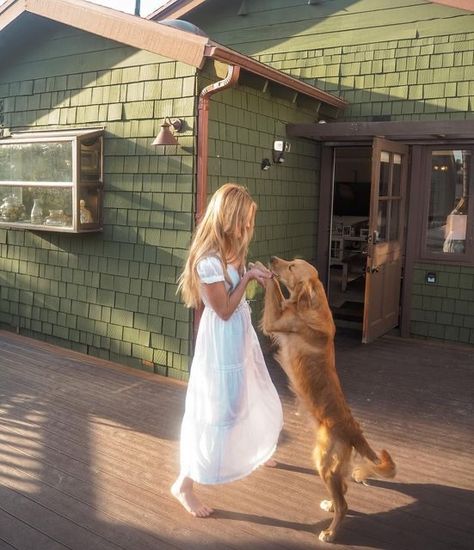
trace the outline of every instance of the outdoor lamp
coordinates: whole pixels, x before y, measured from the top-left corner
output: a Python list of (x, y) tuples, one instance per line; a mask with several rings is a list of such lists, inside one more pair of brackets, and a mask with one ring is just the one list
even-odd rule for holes
[(178, 145), (178, 141), (170, 129), (170, 126), (172, 126), (176, 132), (180, 132), (183, 126), (183, 122), (180, 118), (173, 119), (166, 117), (161, 127), (160, 131), (155, 139), (151, 144), (156, 146), (163, 145)]
[(273, 163), (281, 163), (285, 162), (285, 153), (289, 152), (291, 148), (291, 144), (283, 140), (275, 140), (273, 146)]

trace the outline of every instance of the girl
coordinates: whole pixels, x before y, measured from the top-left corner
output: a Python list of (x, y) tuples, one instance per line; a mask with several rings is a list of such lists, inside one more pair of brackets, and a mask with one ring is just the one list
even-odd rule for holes
[(252, 279), (263, 285), (273, 274), (255, 268), (245, 271), (245, 265), (249, 244), (253, 235), (256, 205), (244, 187), (233, 184), (224, 184), (213, 196), (193, 239), (185, 267), (179, 281), (179, 288), (186, 306), (196, 308), (203, 302), (204, 309), (200, 322), (187, 392), (184, 416), (181, 429), (180, 453), (181, 471), (170, 491), (188, 512), (197, 517), (208, 517), (214, 510), (200, 502), (193, 491), (193, 483), (210, 484), (225, 483), (245, 477), (262, 464), (274, 465), (270, 459), (274, 452), (282, 425), (282, 409), (278, 395), (268, 373), (257, 337), (251, 323), (250, 309), (245, 299), (246, 286)]

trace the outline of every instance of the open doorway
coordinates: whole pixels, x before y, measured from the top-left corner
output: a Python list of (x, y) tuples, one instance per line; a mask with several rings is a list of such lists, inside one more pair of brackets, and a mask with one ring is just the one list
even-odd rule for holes
[(372, 151), (371, 147), (335, 147), (334, 152), (334, 173), (328, 287), (329, 301), (336, 324), (362, 329), (365, 291), (371, 191), (371, 167)]

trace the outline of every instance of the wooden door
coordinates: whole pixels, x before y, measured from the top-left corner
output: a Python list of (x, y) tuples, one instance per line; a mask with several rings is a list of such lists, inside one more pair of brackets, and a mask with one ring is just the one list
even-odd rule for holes
[(371, 198), (366, 273), (365, 297), (362, 342), (369, 343), (398, 325), (403, 256), (404, 228), (404, 217), (406, 190), (408, 154), (408, 146), (379, 138), (374, 138), (372, 148)]

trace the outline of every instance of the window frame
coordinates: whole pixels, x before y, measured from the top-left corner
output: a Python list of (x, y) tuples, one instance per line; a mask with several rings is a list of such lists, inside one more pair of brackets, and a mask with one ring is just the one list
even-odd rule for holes
[[(415, 178), (411, 180), (415, 186), (417, 181), (420, 182), (420, 191), (419, 195), (418, 206), (422, 211), (421, 219), (419, 227), (419, 241), (418, 260), (426, 262), (441, 264), (474, 266), (474, 143), (448, 143), (444, 142), (420, 146), (420, 162), (417, 169), (413, 171)], [(465, 251), (464, 254), (440, 252), (430, 252), (427, 248), (427, 232), (431, 193), (432, 152), (440, 149), (447, 150), (451, 150), (462, 149), (471, 151), (469, 192), (468, 211), (468, 220), (466, 235)]]
[[(61, 189), (70, 190), (71, 223), (67, 225), (43, 222), (39, 223), (30, 223), (24, 217), (17, 220), (9, 220), (0, 218), (0, 228), (48, 232), (79, 233), (91, 233), (103, 230), (104, 145), (104, 127), (96, 128), (73, 128), (62, 130), (29, 130), (11, 134), (0, 138), (0, 146), (57, 143), (71, 143), (71, 181), (39, 181), (26, 179), (12, 180), (4, 179), (0, 180), (0, 188), (39, 189)], [(94, 205), (95, 218), (89, 222), (81, 221), (81, 198), (89, 193), (95, 194)], [(92, 139), (96, 141), (97, 147), (86, 143)]]

